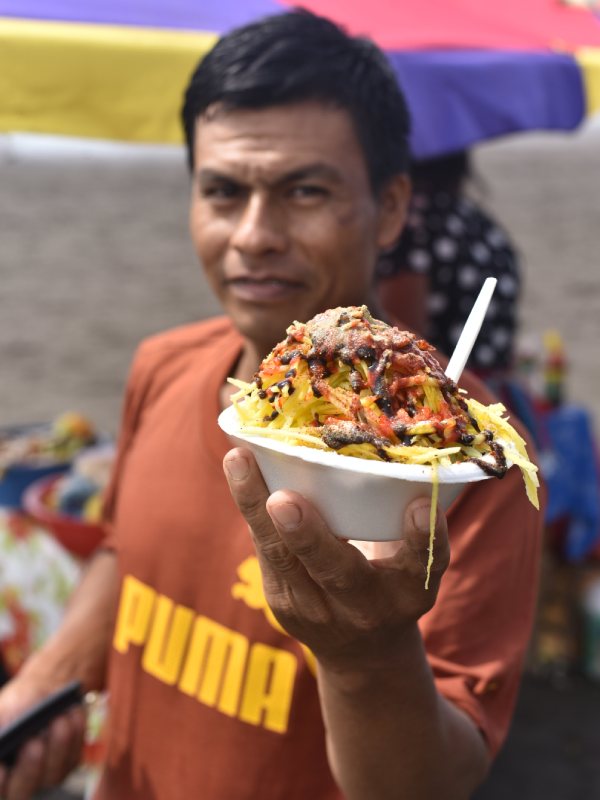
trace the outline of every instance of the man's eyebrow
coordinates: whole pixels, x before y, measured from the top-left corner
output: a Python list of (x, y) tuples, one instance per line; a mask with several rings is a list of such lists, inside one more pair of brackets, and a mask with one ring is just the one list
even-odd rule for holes
[[(273, 181), (273, 185), (282, 185), (303, 180), (319, 178), (336, 183), (342, 183), (342, 177), (338, 170), (328, 164), (320, 162), (316, 162), (298, 168), (279, 176)], [(210, 167), (200, 168), (197, 174), (197, 179), (203, 184), (213, 181), (225, 181), (235, 183), (244, 184), (244, 180), (227, 173)]]
[(320, 178), (337, 183), (342, 182), (342, 177), (338, 170), (328, 164), (320, 162), (315, 163), (304, 166), (290, 172), (281, 177), (277, 182), (280, 183), (290, 183), (303, 180), (315, 178)]
[(201, 168), (197, 174), (197, 179), (202, 183), (207, 183), (211, 181), (220, 181), (237, 182), (236, 180), (227, 174), (211, 168)]

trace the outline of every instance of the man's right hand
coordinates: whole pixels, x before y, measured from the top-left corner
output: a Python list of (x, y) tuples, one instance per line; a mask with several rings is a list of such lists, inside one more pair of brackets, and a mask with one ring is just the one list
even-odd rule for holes
[[(59, 785), (81, 760), (85, 728), (85, 710), (80, 707), (70, 710), (56, 718), (43, 733), (25, 743), (18, 754), (16, 762), (11, 768), (0, 764), (0, 797), (4, 800), (29, 800), (35, 792), (43, 788)], [(4, 686), (0, 693), (0, 730), (58, 688), (43, 685), (25, 670)]]

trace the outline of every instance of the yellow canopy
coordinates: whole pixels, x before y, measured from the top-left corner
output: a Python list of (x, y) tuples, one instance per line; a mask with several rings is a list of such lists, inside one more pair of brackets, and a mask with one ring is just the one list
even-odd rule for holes
[(211, 34), (124, 27), (28, 21), (0, 18), (0, 132), (25, 131), (141, 142), (178, 143), (183, 140), (178, 118), (183, 90), (196, 63), (214, 44), (216, 36)]
[[(216, 41), (216, 34), (163, 29), (40, 21), (0, 17), (0, 132), (25, 131), (148, 143), (181, 143), (179, 116), (183, 90), (194, 67)], [(588, 115), (600, 111), (600, 49), (586, 48), (575, 53), (585, 80)]]
[(587, 111), (588, 115), (594, 114), (600, 112), (600, 49), (596, 48), (585, 48), (577, 52), (576, 56), (577, 60), (580, 65), (583, 72), (586, 90), (587, 104)]

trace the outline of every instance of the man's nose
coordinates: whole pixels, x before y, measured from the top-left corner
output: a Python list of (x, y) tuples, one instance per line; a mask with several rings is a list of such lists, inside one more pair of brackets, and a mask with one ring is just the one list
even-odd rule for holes
[(249, 197), (235, 228), (231, 241), (232, 246), (239, 251), (249, 255), (263, 255), (269, 252), (282, 252), (286, 246), (285, 222), (280, 211), (276, 208), (272, 199), (260, 193), (253, 193)]

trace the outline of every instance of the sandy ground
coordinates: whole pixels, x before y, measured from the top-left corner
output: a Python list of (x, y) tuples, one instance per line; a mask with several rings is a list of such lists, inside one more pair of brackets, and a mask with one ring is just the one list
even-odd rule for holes
[[(125, 376), (137, 341), (154, 331), (217, 313), (218, 306), (204, 283), (187, 235), (188, 179), (180, 156), (130, 161), (96, 158), (59, 158), (28, 157), (9, 151), (0, 154), (0, 360), (3, 380), (0, 395), (0, 425), (46, 419), (72, 408), (89, 414), (105, 431), (116, 431)], [(522, 251), (526, 286), (522, 310), (523, 340), (539, 344), (544, 330), (555, 326), (565, 338), (570, 366), (568, 390), (572, 399), (586, 404), (600, 420), (600, 374), (595, 347), (600, 338), (600, 125), (573, 135), (522, 135), (480, 147), (476, 157), (485, 202), (507, 226)]]

